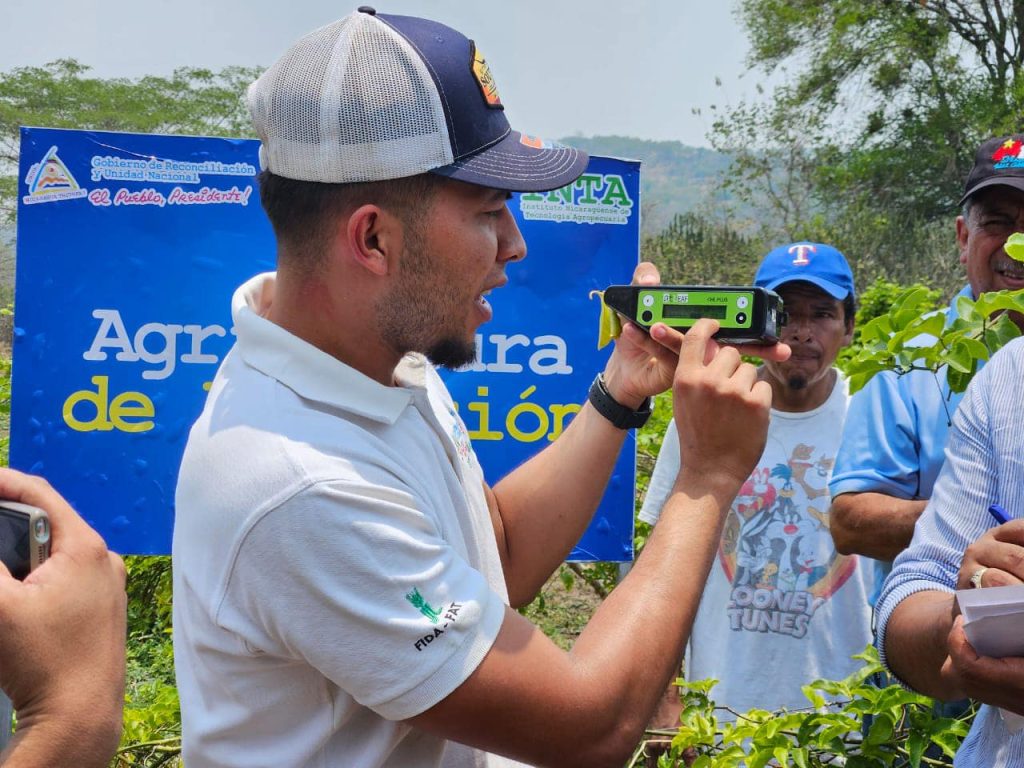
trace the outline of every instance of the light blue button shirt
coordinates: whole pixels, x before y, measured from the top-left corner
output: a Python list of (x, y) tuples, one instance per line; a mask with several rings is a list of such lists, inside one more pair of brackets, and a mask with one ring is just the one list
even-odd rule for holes
[[(888, 371), (878, 374), (861, 390), (852, 396), (841, 443), (829, 485), (832, 498), (842, 493), (879, 492), (901, 499), (928, 499), (943, 462), (950, 421), (963, 395), (950, 393), (944, 369), (937, 374), (925, 371), (914, 371), (901, 375)], [(892, 565), (889, 561), (876, 561), (876, 587), (871, 599), (875, 602), (884, 579)], [(957, 318), (956, 299), (962, 296), (973, 298), (969, 284), (955, 298), (946, 312), (947, 325)]]
[[(932, 491), (930, 501), (916, 524), (914, 536), (908, 548), (897, 557), (877, 604), (878, 629), (876, 644), (885, 663), (885, 632), (892, 612), (903, 599), (919, 591), (954, 592), (964, 551), (994, 524), (986, 509), (990, 503), (999, 502), (1015, 517), (1024, 516), (1024, 440), (1020, 439), (1024, 416), (1024, 339), (1015, 340), (998, 352), (972, 382), (954, 417), (944, 465)], [(1009, 768), (1024, 765), (1024, 731), (1010, 735), (996, 707), (982, 706), (953, 764), (959, 768)]]

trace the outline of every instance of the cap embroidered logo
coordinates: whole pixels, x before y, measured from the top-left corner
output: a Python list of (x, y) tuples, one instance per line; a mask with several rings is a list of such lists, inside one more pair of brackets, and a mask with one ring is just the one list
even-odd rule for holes
[(796, 258), (791, 262), (795, 266), (802, 266), (810, 264), (810, 261), (807, 257), (807, 253), (816, 253), (816, 249), (813, 245), (807, 244), (798, 244), (791, 246), (787, 251), (791, 254), (796, 253)]
[(496, 82), (486, 61), (481, 52), (476, 47), (474, 42), (472, 69), (474, 76), (489, 107), (504, 109), (498, 92)]
[(1022, 158), (1022, 148), (1024, 145), (1019, 139), (1007, 138), (992, 155), (992, 160), (995, 164), (994, 168), (1019, 167), (1024, 166), (1024, 158)]

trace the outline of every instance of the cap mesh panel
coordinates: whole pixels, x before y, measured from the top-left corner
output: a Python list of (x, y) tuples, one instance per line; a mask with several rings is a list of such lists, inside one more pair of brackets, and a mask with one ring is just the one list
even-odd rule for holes
[(381, 180), (418, 174), (451, 163), (453, 159), (444, 113), (437, 91), (426, 66), (407, 41), (374, 16), (358, 12), (313, 32), (298, 42), (249, 88), (248, 99), (253, 122), (264, 145), (260, 159), (272, 173), (295, 179), (325, 182), (348, 182)]

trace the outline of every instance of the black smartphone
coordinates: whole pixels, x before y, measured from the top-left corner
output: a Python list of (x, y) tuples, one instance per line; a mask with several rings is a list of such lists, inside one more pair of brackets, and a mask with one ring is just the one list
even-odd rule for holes
[(30, 505), (9, 501), (0, 501), (0, 559), (15, 578), (22, 580), (48, 558), (50, 549), (50, 526), (47, 514), (41, 509)]

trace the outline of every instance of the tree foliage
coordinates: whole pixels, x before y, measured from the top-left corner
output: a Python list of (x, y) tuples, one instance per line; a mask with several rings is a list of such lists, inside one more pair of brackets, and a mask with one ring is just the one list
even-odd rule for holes
[(813, 0), (741, 0), (739, 14), (751, 42), (751, 64), (769, 71), (784, 66), (795, 68), (794, 76), (774, 94), (775, 109), (790, 116), (790, 124), (800, 126), (811, 112), (815, 148), (824, 162), (819, 182), (854, 194), (874, 196), (882, 207), (893, 205), (927, 219), (945, 215), (951, 208), (951, 191), (959, 188), (971, 166), (974, 149), (984, 137), (1017, 129), (1024, 99), (1020, 45), (1024, 3), (1019, 0), (833, 0), (824, 3)]
[(860, 389), (877, 373), (890, 369), (900, 375), (916, 370), (928, 371), (936, 375), (944, 368), (951, 392), (964, 392), (983, 361), (987, 361), (1000, 348), (1022, 334), (1012, 317), (1024, 314), (1024, 291), (1006, 291), (986, 292), (974, 300), (961, 296), (956, 299), (957, 318), (947, 326), (945, 314), (937, 311), (927, 287), (918, 286), (900, 294), (888, 311), (872, 320), (861, 329), (860, 348), (844, 362), (844, 370), (849, 380), (851, 393)]
[(0, 225), (14, 221), (15, 209), (20, 125), (150, 133), (242, 136), (250, 133), (249, 121), (242, 98), (246, 85), (261, 73), (258, 68), (228, 67), (218, 72), (200, 68), (179, 68), (169, 77), (150, 76), (134, 79), (122, 78), (104, 79), (88, 76), (89, 68), (72, 59), (61, 59), (39, 67), (23, 67), (0, 73)]
[(864, 258), (873, 273), (908, 283), (937, 271), (945, 293), (956, 284), (951, 216), (978, 144), (988, 136), (1020, 130), (1024, 98), (1021, 46), (1024, 3), (1014, 0), (740, 0), (738, 14), (751, 42), (750, 67), (765, 73), (784, 73), (782, 82), (765, 101), (715, 109), (711, 139), (716, 148), (734, 153), (733, 171), (727, 185), (739, 198), (759, 204), (772, 239), (816, 239), (837, 244), (855, 263)]
[(803, 687), (809, 706), (804, 710), (771, 712), (764, 710), (730, 713), (730, 719), (722, 719), (710, 693), (717, 680), (675, 681), (684, 688), (681, 725), (673, 735), (671, 751), (657, 762), (659, 767), (729, 768), (774, 765), (812, 768), (843, 764), (849, 768), (876, 768), (946, 764), (925, 756), (931, 744), (951, 760), (968, 731), (972, 711), (957, 719), (936, 716), (932, 700), (895, 684), (880, 688), (874, 681), (882, 670), (876, 651), (870, 647), (857, 657), (866, 664), (842, 681), (816, 680)]
[(663, 283), (684, 285), (719, 284), (749, 284), (765, 249), (762, 241), (756, 236), (744, 234), (731, 225), (713, 221), (696, 213), (677, 214), (664, 231), (655, 236), (644, 239), (640, 256), (658, 266)]

